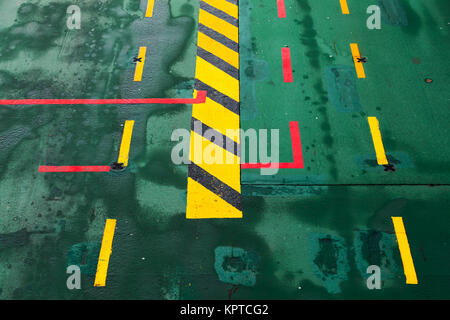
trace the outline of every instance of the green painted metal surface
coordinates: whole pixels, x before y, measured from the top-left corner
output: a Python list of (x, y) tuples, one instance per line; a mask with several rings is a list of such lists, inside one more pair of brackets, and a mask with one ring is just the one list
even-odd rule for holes
[[(280, 162), (292, 161), (288, 121), (299, 121), (305, 169), (282, 169), (274, 176), (261, 176), (258, 170), (242, 169), (243, 219), (185, 220), (187, 166), (171, 163), (172, 131), (178, 128), (190, 129), (191, 105), (19, 106), (0, 106), (0, 299), (437, 299), (450, 299), (449, 213), (449, 191), (448, 102), (449, 5), (445, 0), (425, 1), (348, 1), (352, 14), (343, 16), (337, 1), (286, 0), (287, 19), (277, 19), (276, 1), (240, 0), (241, 128), (280, 129)], [(153, 18), (143, 19), (147, 1), (127, 0), (95, 1), (29, 1), (0, 1), (0, 98), (92, 98), (191, 97), (195, 68), (196, 34), (199, 0), (156, 1)], [(117, 160), (124, 120), (135, 120), (129, 167), (123, 172), (46, 174), (38, 173), (38, 165), (108, 165)], [(403, 216), (419, 284), (407, 286), (390, 216)], [(94, 287), (95, 267), (106, 218), (117, 219), (106, 287)], [(396, 166), (396, 172), (385, 172), (377, 163), (366, 116), (378, 117), (388, 160)], [(369, 62), (365, 64), (366, 79), (352, 78), (354, 68), (349, 45), (356, 41)], [(281, 49), (285, 44), (291, 48), (294, 83), (282, 83)], [(134, 59), (140, 46), (148, 46), (143, 82), (133, 83)], [(366, 8), (374, 3), (380, 5), (383, 17), (381, 30), (366, 29)], [(66, 29), (66, 8), (74, 3), (82, 9), (81, 30)], [(81, 289), (68, 290), (66, 267), (71, 264), (82, 266)], [(381, 266), (382, 290), (367, 290), (368, 265)]]

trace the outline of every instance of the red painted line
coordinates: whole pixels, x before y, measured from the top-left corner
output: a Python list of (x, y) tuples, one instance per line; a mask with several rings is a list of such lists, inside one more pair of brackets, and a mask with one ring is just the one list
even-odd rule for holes
[(282, 53), (282, 57), (283, 71), (284, 82), (293, 82), (292, 70), (291, 63), (290, 49), (286, 47), (285, 47), (281, 49)]
[(285, 5), (284, 0), (277, 0), (278, 13), (278, 17), (281, 18), (286, 18), (286, 16)]
[(110, 166), (40, 166), (39, 168), (39, 172), (109, 172), (110, 170)]
[(291, 141), (293, 153), (293, 162), (289, 163), (284, 162), (280, 163), (269, 163), (265, 164), (261, 163), (241, 163), (241, 169), (255, 169), (268, 168), (291, 169), (303, 169), (304, 165), (303, 160), (300, 134), (298, 122), (296, 121), (291, 121), (289, 124), (290, 127)]
[(114, 104), (198, 104), (205, 103), (207, 92), (205, 91), (197, 91), (197, 98), (149, 98), (127, 99), (0, 99), (0, 105), (62, 105), (89, 104), (93, 105)]

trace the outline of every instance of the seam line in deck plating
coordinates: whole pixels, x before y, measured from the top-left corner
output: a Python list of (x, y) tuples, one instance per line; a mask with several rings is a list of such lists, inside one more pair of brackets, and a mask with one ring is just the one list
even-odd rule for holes
[[(206, 102), (202, 105), (193, 103), (193, 112), (191, 126), (190, 163), (188, 173), (186, 219), (220, 218), (242, 218), (240, 178), (240, 157), (238, 151), (227, 150), (226, 145), (214, 143), (204, 136), (206, 127), (220, 133), (223, 140), (230, 142), (233, 147), (239, 146), (239, 141), (232, 137), (228, 137), (225, 129), (236, 130), (240, 129), (239, 82), (239, 40), (238, 1), (234, 2), (220, 0), (201, 0), (200, 5), (195, 80), (195, 90), (207, 90)], [(215, 155), (220, 154), (223, 161), (211, 162), (205, 161), (204, 154), (213, 148)], [(201, 122), (201, 127), (195, 128), (195, 121)]]

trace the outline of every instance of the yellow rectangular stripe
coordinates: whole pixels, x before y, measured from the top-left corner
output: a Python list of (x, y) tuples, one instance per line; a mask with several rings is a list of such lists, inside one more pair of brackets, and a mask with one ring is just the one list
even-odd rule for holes
[(203, 0), (203, 1), (216, 8), (220, 10), (237, 19), (238, 19), (238, 6), (225, 0)]
[(199, 16), (199, 23), (200, 23), (214, 30), (232, 40), (237, 43), (239, 39), (239, 29), (231, 24), (209, 13), (204, 10), (200, 9)]
[(340, 3), (343, 15), (344, 14), (349, 14), (349, 9), (347, 3), (347, 1), (345, 0), (340, 0)]
[(403, 221), (402, 217), (391, 217), (393, 222), (399, 248), (404, 269), (404, 273), (406, 277), (406, 284), (418, 284), (417, 276), (416, 273), (408, 241)]
[(126, 120), (124, 127), (122, 138), (119, 155), (117, 163), (122, 163), (126, 167), (128, 164), (129, 154), (131, 142), (133, 128), (134, 124), (134, 120)]
[(358, 62), (357, 59), (357, 58), (361, 58), (360, 52), (359, 49), (358, 44), (354, 43), (351, 43), (350, 45), (353, 58), (355, 66), (356, 71), (358, 78), (365, 78), (365, 73), (362, 62)]
[(101, 287), (105, 286), (108, 267), (110, 257), (112, 250), (112, 245), (116, 223), (116, 219), (107, 219), (106, 221), (101, 248), (99, 256), (97, 270), (95, 279), (94, 286), (101, 286)]
[(211, 142), (195, 132), (191, 131), (190, 150), (190, 160), (207, 172), (238, 192), (241, 192), (240, 177), (240, 158), (224, 149)]
[(238, 69), (239, 69), (239, 55), (236, 51), (232, 50), (211, 38), (207, 36), (200, 32), (198, 34), (198, 44), (197, 42), (198, 47), (202, 48), (207, 51), (214, 54), (214, 55), (228, 63)]
[(207, 97), (204, 104), (193, 105), (192, 113), (192, 117), (198, 120), (201, 120), (206, 125), (229, 137), (229, 138), (238, 143), (239, 143), (239, 135), (234, 136), (230, 135), (227, 135), (227, 130), (239, 130), (240, 124), (239, 115), (231, 111), (214, 101)]
[(147, 8), (146, 12), (145, 17), (152, 17), (153, 15), (154, 1), (156, 0), (148, 0)]
[(242, 218), (242, 212), (225, 201), (221, 197), (210, 191), (194, 180), (188, 177), (188, 186), (187, 184), (188, 191), (187, 198), (186, 219), (222, 218)]
[(147, 47), (140, 47), (138, 55), (138, 58), (141, 58), (141, 62), (138, 61), (136, 64), (135, 74), (134, 77), (134, 81), (141, 81), (142, 77), (145, 60), (146, 52)]
[(377, 161), (379, 165), (387, 165), (388, 163), (385, 152), (379, 127), (379, 123), (377, 118), (375, 117), (368, 117), (368, 120), (372, 137), (375, 150), (377, 158)]
[(223, 71), (208, 62), (197, 56), (196, 65), (196, 75), (195, 77), (211, 87), (233, 99), (239, 103), (239, 81)]

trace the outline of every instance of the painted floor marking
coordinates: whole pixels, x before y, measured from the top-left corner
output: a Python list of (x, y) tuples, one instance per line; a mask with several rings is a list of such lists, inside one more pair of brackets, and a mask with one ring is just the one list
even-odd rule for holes
[(84, 104), (93, 105), (118, 104), (195, 104), (200, 104), (205, 103), (206, 97), (206, 91), (202, 91), (198, 90), (195, 98), (148, 98), (126, 99), (0, 99), (0, 106), (3, 105), (86, 105)]
[(134, 120), (126, 120), (125, 123), (122, 138), (119, 154), (118, 158), (117, 163), (122, 163), (125, 168), (128, 164), (129, 154), (130, 148), (133, 129), (134, 124)]
[(39, 172), (108, 172), (111, 170), (110, 166), (39, 166)]
[(291, 64), (291, 60), (290, 49), (287, 47), (285, 47), (281, 49), (282, 55), (283, 76), (284, 82), (293, 82), (292, 69)]
[(138, 58), (142, 59), (141, 60), (136, 62), (136, 66), (135, 70), (134, 79), (135, 82), (138, 82), (142, 80), (142, 77), (144, 66), (146, 55), (147, 48), (145, 47), (140, 47), (139, 49)]
[(105, 286), (108, 268), (110, 256), (112, 252), (112, 246), (113, 240), (116, 224), (116, 219), (107, 219), (104, 230), (102, 243), (98, 261), (97, 270), (95, 279), (94, 286), (99, 287), (103, 287)]
[[(195, 81), (195, 90), (204, 90), (208, 92), (204, 105), (193, 104), (191, 127), (191, 133), (190, 164), (188, 170), (186, 219), (227, 218), (242, 218), (240, 178), (240, 160), (239, 153), (227, 150), (224, 145), (210, 140), (204, 135), (208, 128), (213, 130), (224, 139), (234, 145), (238, 145), (239, 137), (227, 137), (227, 130), (239, 130), (240, 126), (239, 83), (239, 39), (238, 6), (230, 0), (201, 0), (200, 4)], [(211, 149), (216, 157), (221, 155), (223, 161), (207, 161)]]
[(281, 18), (286, 18), (285, 4), (284, 0), (277, 0), (278, 17)]
[(396, 236), (403, 265), (405, 277), (406, 277), (406, 284), (418, 284), (416, 272), (414, 266), (413, 260), (410, 249), (402, 217), (391, 217), (393, 222)]
[(151, 17), (153, 16), (153, 12), (154, 4), (155, 0), (148, 0), (146, 12), (145, 17)]
[(368, 117), (368, 121), (372, 137), (377, 159), (377, 163), (380, 165), (386, 165), (389, 163), (388, 162), (382, 140), (381, 133), (379, 127), (379, 122), (377, 118), (375, 117)]
[(290, 127), (291, 140), (293, 155), (293, 162), (289, 163), (284, 162), (280, 163), (266, 163), (268, 164), (260, 163), (241, 163), (241, 169), (253, 169), (268, 168), (291, 169), (303, 169), (304, 166), (303, 161), (301, 142), (300, 135), (299, 126), (297, 121), (292, 121), (289, 123)]
[(363, 64), (362, 62), (358, 62), (358, 58), (362, 58), (359, 49), (358, 44), (354, 43), (351, 43), (350, 46), (354, 62), (356, 71), (358, 78), (365, 78), (365, 73), (364, 69)]
[(340, 0), (341, 9), (343, 14), (349, 14), (349, 10), (347, 2), (347, 0)]

